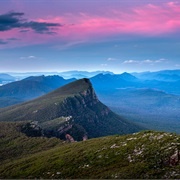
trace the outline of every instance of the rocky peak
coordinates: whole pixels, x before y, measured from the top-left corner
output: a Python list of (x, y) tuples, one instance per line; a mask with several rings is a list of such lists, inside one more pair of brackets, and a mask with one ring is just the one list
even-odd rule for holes
[(86, 99), (87, 98), (91, 100), (91, 101), (96, 103), (97, 102), (99, 101), (92, 86), (89, 86), (89, 88), (80, 93), (81, 96)]

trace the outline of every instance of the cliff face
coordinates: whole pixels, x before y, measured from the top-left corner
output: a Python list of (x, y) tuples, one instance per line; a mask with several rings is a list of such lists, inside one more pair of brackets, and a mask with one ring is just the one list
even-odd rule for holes
[[(67, 134), (68, 134), (78, 141), (81, 140), (85, 140), (89, 138), (96, 137), (98, 137), (102, 135), (106, 135), (106, 133), (102, 132), (101, 127), (102, 125), (104, 130), (105, 126), (103, 123), (103, 119), (106, 119), (111, 111), (104, 105), (99, 101), (90, 82), (90, 81), (85, 79), (88, 84), (89, 84), (88, 88), (79, 93), (72, 96), (66, 97), (62, 102), (58, 104), (58, 103), (54, 104), (56, 107), (56, 111), (51, 111), (51, 113), (49, 121), (53, 122), (53, 118), (54, 119), (58, 118), (71, 117), (63, 123), (59, 124), (56, 125), (56, 128), (52, 128), (48, 127), (44, 128), (44, 131), (46, 135), (54, 135), (64, 139), (64, 138), (68, 137)], [(42, 127), (43, 125), (45, 123), (42, 123)], [(108, 127), (110, 125), (107, 125), (107, 129)]]
[[(78, 135), (78, 138), (74, 139), (79, 140), (87, 139), (87, 137), (98, 137), (101, 131), (101, 125), (104, 118), (106, 118), (110, 112), (110, 110), (104, 105), (99, 101), (91, 85), (88, 89), (72, 97), (65, 98), (58, 108), (58, 112), (56, 114), (57, 117), (67, 116), (71, 116), (73, 120), (65, 129), (68, 127), (67, 131), (63, 131), (65, 132), (77, 137)], [(74, 128), (79, 132), (75, 135), (73, 135), (74, 131)], [(80, 138), (78, 134), (82, 134), (81, 135)]]
[(70, 114), (75, 119), (79, 121), (83, 120), (84, 121), (83, 119), (86, 119), (86, 122), (94, 122), (98, 121), (98, 119), (102, 118), (108, 115), (110, 111), (109, 108), (108, 108), (99, 101), (92, 87), (90, 87), (90, 88), (78, 94), (73, 97), (69, 97), (64, 100), (60, 107), (61, 110), (60, 111), (61, 114), (66, 116)]
[(99, 101), (89, 80), (87, 79), (82, 79), (75, 82), (71, 83), (48, 94), (32, 101), (16, 106), (9, 108), (4, 109), (4, 111), (1, 111), (0, 120), (6, 121), (11, 119), (11, 121), (25, 121), (23, 120), (37, 121), (45, 136), (54, 136), (59, 137), (63, 139), (67, 139), (67, 137), (72, 137), (75, 141), (84, 140), (88, 138), (97, 137), (115, 134), (123, 134), (132, 133), (141, 129), (137, 126), (128, 122), (119, 116), (115, 114), (107, 107)]

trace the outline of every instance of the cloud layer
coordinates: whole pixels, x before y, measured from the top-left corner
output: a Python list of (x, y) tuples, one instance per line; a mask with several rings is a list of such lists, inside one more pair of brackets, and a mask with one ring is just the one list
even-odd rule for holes
[(70, 37), (75, 37), (79, 38), (84, 37), (88, 38), (96, 37), (117, 35), (126, 34), (134, 34), (150, 36), (157, 36), (177, 32), (180, 30), (180, 14), (179, 16), (180, 8), (180, 3), (171, 2), (167, 3), (163, 3), (161, 6), (159, 5), (148, 4), (129, 8), (116, 8), (118, 9), (107, 8), (103, 15), (95, 11), (93, 15), (85, 12), (80, 12), (77, 14), (69, 13), (59, 17), (50, 18), (44, 20), (58, 23), (62, 22), (67, 25), (58, 31), (59, 35)]
[(50, 23), (44, 22), (28, 21), (24, 19), (23, 20), (24, 13), (20, 12), (8, 12), (10, 13), (2, 14), (0, 16), (0, 31), (6, 31), (11, 30), (17, 28), (22, 30), (27, 29), (31, 29), (35, 31), (37, 33), (54, 33), (50, 30), (55, 27), (62, 26), (58, 23)]
[[(40, 16), (32, 20), (28, 20), (23, 17), (26, 15), (22, 12), (11, 12), (0, 15), (0, 33), (3, 33), (3, 37), (7, 39), (9, 37), (22, 39), (19, 45), (44, 43), (47, 42), (61, 42), (66, 41), (65, 44), (73, 44), (73, 42), (90, 42), (107, 38), (122, 36), (136, 35), (141, 36), (162, 36), (178, 34), (180, 27), (180, 4), (176, 2), (171, 2), (167, 3), (163, 3), (160, 5), (148, 4), (144, 4), (135, 6), (131, 6), (127, 8), (122, 6), (115, 8), (108, 7), (100, 14), (97, 7), (94, 8), (94, 13), (84, 11), (72, 12), (57, 15), (53, 15), (53, 12), (44, 17)], [(38, 36), (43, 34), (51, 34), (57, 35), (53, 37), (51, 36)], [(3, 44), (3, 41), (0, 42)]]
[(164, 63), (169, 61), (163, 58), (160, 59), (156, 60), (149, 60), (151, 59), (143, 60), (126, 60), (121, 64), (140, 64), (138, 65), (142, 64), (140, 65), (144, 64), (148, 64), (153, 65), (159, 63)]

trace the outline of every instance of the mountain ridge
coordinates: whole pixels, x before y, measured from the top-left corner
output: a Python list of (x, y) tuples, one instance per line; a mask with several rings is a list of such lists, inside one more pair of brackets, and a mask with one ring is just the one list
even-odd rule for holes
[(67, 133), (74, 137), (75, 140), (81, 140), (88, 135), (88, 139), (89, 138), (115, 134), (125, 134), (129, 133), (136, 132), (142, 129), (142, 128), (134, 124), (115, 114), (106, 106), (99, 101), (95, 93), (91, 83), (88, 79), (85, 78), (71, 83), (64, 86), (46, 95), (40, 97), (36, 99), (17, 105), (1, 109), (0, 110), (0, 121), (22, 121), (27, 120), (34, 121), (38, 121), (40, 127), (44, 128), (44, 133), (50, 136), (56, 136), (64, 139)]

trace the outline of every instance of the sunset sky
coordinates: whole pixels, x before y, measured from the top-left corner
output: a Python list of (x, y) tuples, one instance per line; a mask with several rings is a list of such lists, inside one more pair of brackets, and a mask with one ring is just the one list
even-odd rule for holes
[(180, 69), (180, 1), (158, 0), (0, 0), (0, 72), (24, 72), (81, 70), (93, 71), (98, 70), (108, 70), (116, 73), (142, 71), (153, 71), (165, 69)]

